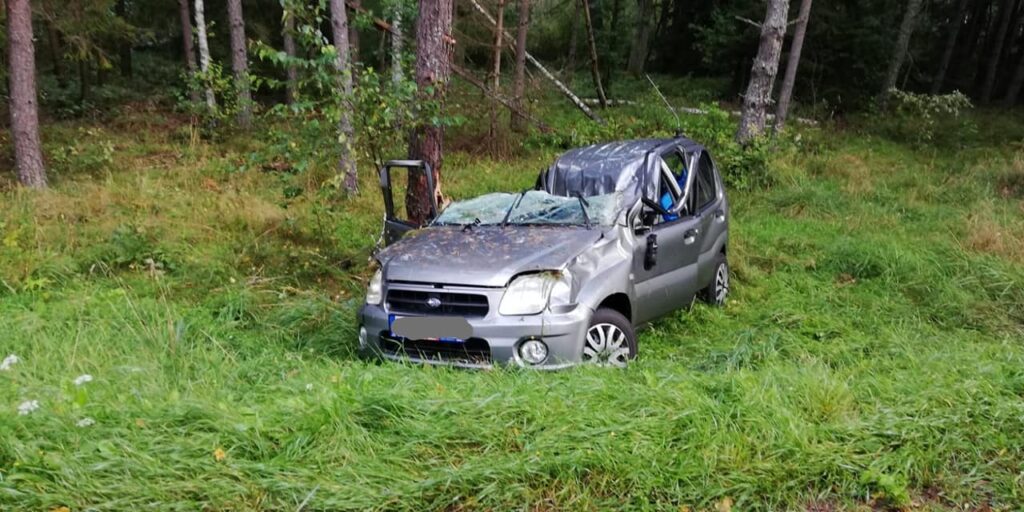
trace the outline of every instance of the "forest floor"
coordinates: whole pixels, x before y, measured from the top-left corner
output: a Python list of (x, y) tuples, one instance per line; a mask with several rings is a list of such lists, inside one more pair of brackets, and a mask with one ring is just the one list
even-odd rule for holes
[[(379, 189), (367, 164), (357, 198), (328, 200), (310, 174), (238, 169), (261, 138), (237, 133), (206, 143), (193, 137), (186, 120), (162, 107), (138, 103), (103, 121), (49, 122), (44, 131), (54, 187), (38, 194), (5, 184), (0, 212), (0, 358), (14, 353), (21, 360), (0, 372), (0, 509), (9, 510), (198, 510), (466, 510), (587, 510), (621, 508), (651, 510), (1017, 509), (1024, 500), (1024, 141), (1024, 124), (1009, 114), (976, 113), (980, 134), (966, 148), (901, 143), (860, 130), (836, 127), (803, 128), (794, 147), (772, 157), (773, 186), (731, 193), (734, 295), (722, 310), (698, 305), (657, 322), (639, 335), (640, 359), (626, 371), (590, 368), (544, 373), (503, 369), (476, 372), (362, 361), (355, 356), (354, 313), (362, 297), (369, 253), (380, 231)], [(530, 145), (499, 161), (466, 152), (456, 132), (444, 168), (444, 190), (453, 198), (526, 187), (560, 150)], [(34, 399), (39, 408), (21, 416), (18, 406)]]

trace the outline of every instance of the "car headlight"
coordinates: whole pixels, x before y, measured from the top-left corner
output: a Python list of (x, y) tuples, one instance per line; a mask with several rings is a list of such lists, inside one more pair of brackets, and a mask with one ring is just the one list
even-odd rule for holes
[(382, 301), (382, 272), (379, 268), (374, 274), (368, 283), (366, 295), (366, 304), (379, 305)]
[(499, 313), (503, 315), (530, 315), (540, 313), (550, 304), (568, 304), (571, 299), (571, 277), (567, 271), (561, 272), (548, 272), (524, 275), (514, 278), (502, 297)]

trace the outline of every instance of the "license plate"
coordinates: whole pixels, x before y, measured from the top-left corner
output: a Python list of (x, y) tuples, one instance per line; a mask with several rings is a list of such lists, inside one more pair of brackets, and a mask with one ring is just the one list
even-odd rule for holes
[(444, 341), (449, 342), (462, 342), (472, 336), (472, 328), (466, 319), (461, 317), (427, 316), (419, 316), (405, 317), (393, 315), (389, 315), (389, 328), (393, 336), (411, 339)]

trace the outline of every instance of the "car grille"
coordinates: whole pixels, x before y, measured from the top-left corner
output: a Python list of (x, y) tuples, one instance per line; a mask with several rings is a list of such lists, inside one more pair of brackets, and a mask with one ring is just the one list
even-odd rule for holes
[(475, 364), (491, 364), (491, 351), (487, 341), (480, 338), (470, 338), (462, 342), (447, 342), (431, 340), (417, 340), (398, 338), (383, 332), (380, 337), (381, 349), (386, 353), (396, 355), (403, 355), (423, 360), (437, 360), (449, 362), (459, 362)]
[[(489, 309), (488, 298), (484, 295), (475, 294), (414, 290), (392, 289), (388, 291), (387, 300), (390, 312), (398, 314), (434, 315), (473, 317), (483, 317), (487, 315)], [(431, 306), (431, 302), (435, 302), (437, 306)]]

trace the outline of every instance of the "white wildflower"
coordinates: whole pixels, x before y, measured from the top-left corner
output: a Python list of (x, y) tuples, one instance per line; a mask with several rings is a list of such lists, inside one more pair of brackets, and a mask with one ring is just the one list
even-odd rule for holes
[(308, 391), (313, 391), (313, 390), (314, 387), (312, 383), (308, 383), (307, 385), (306, 383), (305, 390)]
[(38, 400), (28, 400), (21, 403), (18, 407), (18, 415), (27, 415), (39, 409), (40, 405)]
[(17, 355), (13, 354), (6, 356), (0, 364), (0, 371), (8, 371), (12, 366), (20, 361)]
[(83, 374), (74, 379), (73, 382), (75, 386), (80, 386), (93, 380), (93, 377), (89, 374)]
[(81, 419), (75, 424), (79, 427), (84, 428), (89, 427), (95, 424), (95, 420), (90, 417), (85, 417)]

